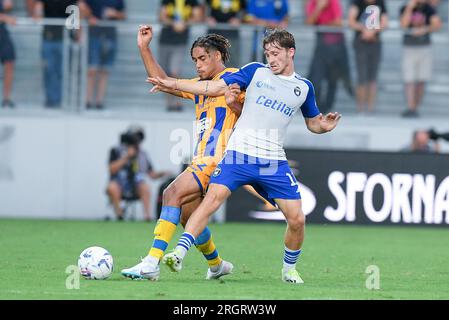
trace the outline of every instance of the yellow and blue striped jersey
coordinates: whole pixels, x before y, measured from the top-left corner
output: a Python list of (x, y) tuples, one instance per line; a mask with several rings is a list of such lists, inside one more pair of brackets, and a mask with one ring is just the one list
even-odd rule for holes
[[(209, 164), (218, 163), (221, 159), (225, 150), (228, 141), (238, 117), (227, 105), (224, 96), (212, 97), (201, 95), (195, 95), (185, 92), (181, 92), (183, 98), (194, 100), (196, 111), (196, 118), (197, 142), (193, 159), (194, 162), (201, 162)], [(215, 76), (212, 80), (219, 80), (225, 75), (238, 71), (238, 69), (232, 68), (227, 68)], [(198, 77), (190, 81), (201, 81)]]

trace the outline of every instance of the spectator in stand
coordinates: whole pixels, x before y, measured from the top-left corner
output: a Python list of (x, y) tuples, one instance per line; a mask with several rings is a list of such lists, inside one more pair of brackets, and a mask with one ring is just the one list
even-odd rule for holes
[[(245, 0), (206, 0), (208, 13), (206, 19), (207, 23), (209, 27), (208, 32), (210, 34), (215, 33), (223, 36), (231, 42), (229, 66), (233, 67), (241, 66), (239, 58), (241, 52), (240, 51), (240, 33), (238, 28), (242, 22), (243, 12), (246, 7), (246, 3)], [(227, 24), (233, 29), (223, 29), (216, 26), (217, 23)]]
[(156, 172), (153, 167), (147, 153), (142, 149), (141, 145), (145, 137), (145, 133), (142, 127), (133, 125), (127, 131), (120, 136), (120, 145), (110, 148), (109, 165), (110, 180), (107, 186), (106, 192), (114, 208), (115, 213), (118, 220), (124, 220), (124, 213), (123, 209), (120, 205), (121, 200), (132, 199), (141, 199), (144, 209), (144, 217), (145, 221), (152, 221), (150, 196), (151, 198), (150, 188), (146, 181), (147, 175), (153, 179), (158, 179), (172, 174), (167, 171)]
[[(254, 32), (253, 44), (251, 61), (260, 61), (262, 58), (265, 62), (263, 51), (259, 49), (267, 29), (275, 29), (273, 28), (285, 29), (288, 27), (289, 17), (289, 5), (288, 0), (248, 0), (247, 5), (247, 11), (246, 22), (247, 22), (256, 26), (261, 26), (266, 29), (262, 32), (257, 28)], [(258, 57), (258, 52), (261, 52), (261, 57)]]
[(405, 152), (422, 153), (440, 153), (440, 146), (437, 140), (438, 138), (431, 134), (435, 131), (429, 130), (418, 130), (414, 131), (412, 140), (411, 144), (400, 150)]
[(31, 17), (34, 16), (35, 12), (34, 5), (35, 7), (35, 2), (38, 0), (25, 0), (25, 6), (27, 14), (27, 15)]
[(403, 77), (405, 84), (405, 93), (408, 109), (402, 113), (402, 117), (418, 117), (417, 110), (422, 101), (425, 89), (425, 84), (430, 80), (432, 73), (432, 57), (431, 34), (441, 28), (441, 21), (437, 15), (435, 9), (430, 5), (428, 0), (410, 0), (407, 4), (401, 8), (400, 15), (400, 19), (401, 27), (406, 30), (402, 41), (404, 46), (402, 63)]
[[(44, 73), (45, 97), (46, 95), (45, 106), (48, 108), (60, 108), (62, 101), (62, 70), (63, 48), (63, 26), (44, 26), (42, 38), (42, 54)], [(33, 17), (36, 19), (47, 18), (64, 18), (69, 17), (65, 10), (68, 6), (76, 4), (76, 0), (35, 0), (34, 13)]]
[(353, 0), (349, 10), (348, 21), (349, 25), (355, 32), (354, 45), (358, 78), (358, 83), (356, 92), (357, 98), (358, 112), (365, 112), (363, 111), (373, 112), (377, 93), (377, 80), (378, 70), (381, 58), (381, 41), (380, 34), (387, 26), (388, 20), (387, 15), (387, 11), (384, 0)]
[[(314, 85), (317, 102), (321, 112), (324, 114), (328, 112), (333, 108), (337, 87), (338, 80), (342, 79), (346, 88), (351, 96), (353, 94), (349, 68), (348, 55), (345, 42), (345, 37), (343, 31), (323, 31), (317, 30), (316, 35), (316, 43), (312, 62), (310, 66), (308, 78)], [(306, 24), (317, 26), (338, 27), (342, 27), (342, 21), (343, 15), (340, 0), (309, 0), (306, 4)], [(323, 87), (324, 82), (326, 83)]]
[(5, 24), (13, 25), (16, 23), (16, 19), (13, 16), (6, 14), (13, 9), (13, 4), (12, 0), (0, 0), (0, 61), (3, 66), (3, 93), (2, 108), (6, 108), (8, 107), (13, 108), (15, 105), (11, 99), (11, 94), (14, 74), (15, 54), (15, 49), (8, 30)]
[[(169, 77), (179, 78), (181, 75), (182, 68), (186, 51), (189, 34), (189, 24), (201, 22), (203, 18), (203, 12), (197, 0), (162, 0), (159, 16), (160, 21), (163, 25), (159, 39), (159, 61), (162, 68), (167, 71)], [(167, 111), (182, 111), (182, 101), (177, 97), (166, 93)]]
[[(126, 19), (124, 0), (80, 0), (78, 2), (82, 16), (88, 20), (89, 26), (89, 49), (88, 58), (89, 68), (88, 73), (87, 96), (86, 109), (96, 109), (100, 110), (104, 108), (104, 99), (107, 87), (108, 73), (114, 62), (117, 49), (117, 32), (115, 26), (100, 26), (101, 22), (108, 22), (122, 20)], [(97, 84), (96, 97), (94, 98), (96, 84)]]

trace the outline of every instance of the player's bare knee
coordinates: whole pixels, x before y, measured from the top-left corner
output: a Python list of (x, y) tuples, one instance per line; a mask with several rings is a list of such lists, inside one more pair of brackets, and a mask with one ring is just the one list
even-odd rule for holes
[(169, 200), (171, 196), (171, 193), (170, 186), (169, 186), (163, 190), (163, 193), (162, 196), (164, 204), (167, 200)]
[(180, 206), (181, 202), (182, 195), (180, 194), (180, 190), (175, 183), (171, 183), (168, 187), (164, 189), (163, 194), (163, 203), (166, 205), (170, 204)]
[(298, 214), (292, 217), (287, 220), (288, 224), (289, 227), (294, 231), (299, 231), (303, 229), (305, 225), (305, 218), (303, 214)]
[(213, 193), (208, 193), (204, 201), (205, 201), (209, 207), (217, 207), (221, 204), (220, 199), (220, 198), (217, 194)]

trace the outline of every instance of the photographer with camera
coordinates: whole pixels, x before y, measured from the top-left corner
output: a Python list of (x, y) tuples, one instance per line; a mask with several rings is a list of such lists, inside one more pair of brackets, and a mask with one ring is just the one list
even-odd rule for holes
[(135, 126), (133, 126), (120, 136), (120, 145), (112, 148), (110, 152), (109, 163), (110, 180), (108, 184), (106, 192), (114, 208), (115, 213), (118, 220), (124, 220), (124, 213), (123, 209), (120, 205), (121, 200), (129, 200), (138, 199), (142, 200), (144, 211), (144, 217), (145, 221), (151, 221), (150, 189), (145, 180), (146, 173), (153, 179), (157, 179), (171, 174), (167, 172), (157, 172), (153, 170), (153, 167), (145, 151), (139, 147), (145, 137), (143, 128)]
[(411, 144), (404, 148), (402, 151), (408, 152), (421, 153), (440, 153), (440, 146), (438, 140), (442, 139), (449, 142), (449, 132), (441, 133), (438, 132), (433, 129), (428, 130), (418, 130), (414, 131), (412, 140)]

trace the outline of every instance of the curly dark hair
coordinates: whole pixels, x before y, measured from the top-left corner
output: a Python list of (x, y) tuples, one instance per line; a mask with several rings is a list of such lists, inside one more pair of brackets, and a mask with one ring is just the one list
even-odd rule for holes
[(209, 50), (215, 50), (221, 52), (222, 60), (224, 64), (229, 61), (230, 56), (229, 49), (231, 46), (229, 40), (222, 36), (217, 34), (208, 34), (208, 35), (200, 37), (193, 43), (190, 52), (191, 56), (195, 47), (200, 47), (205, 49), (209, 54)]

